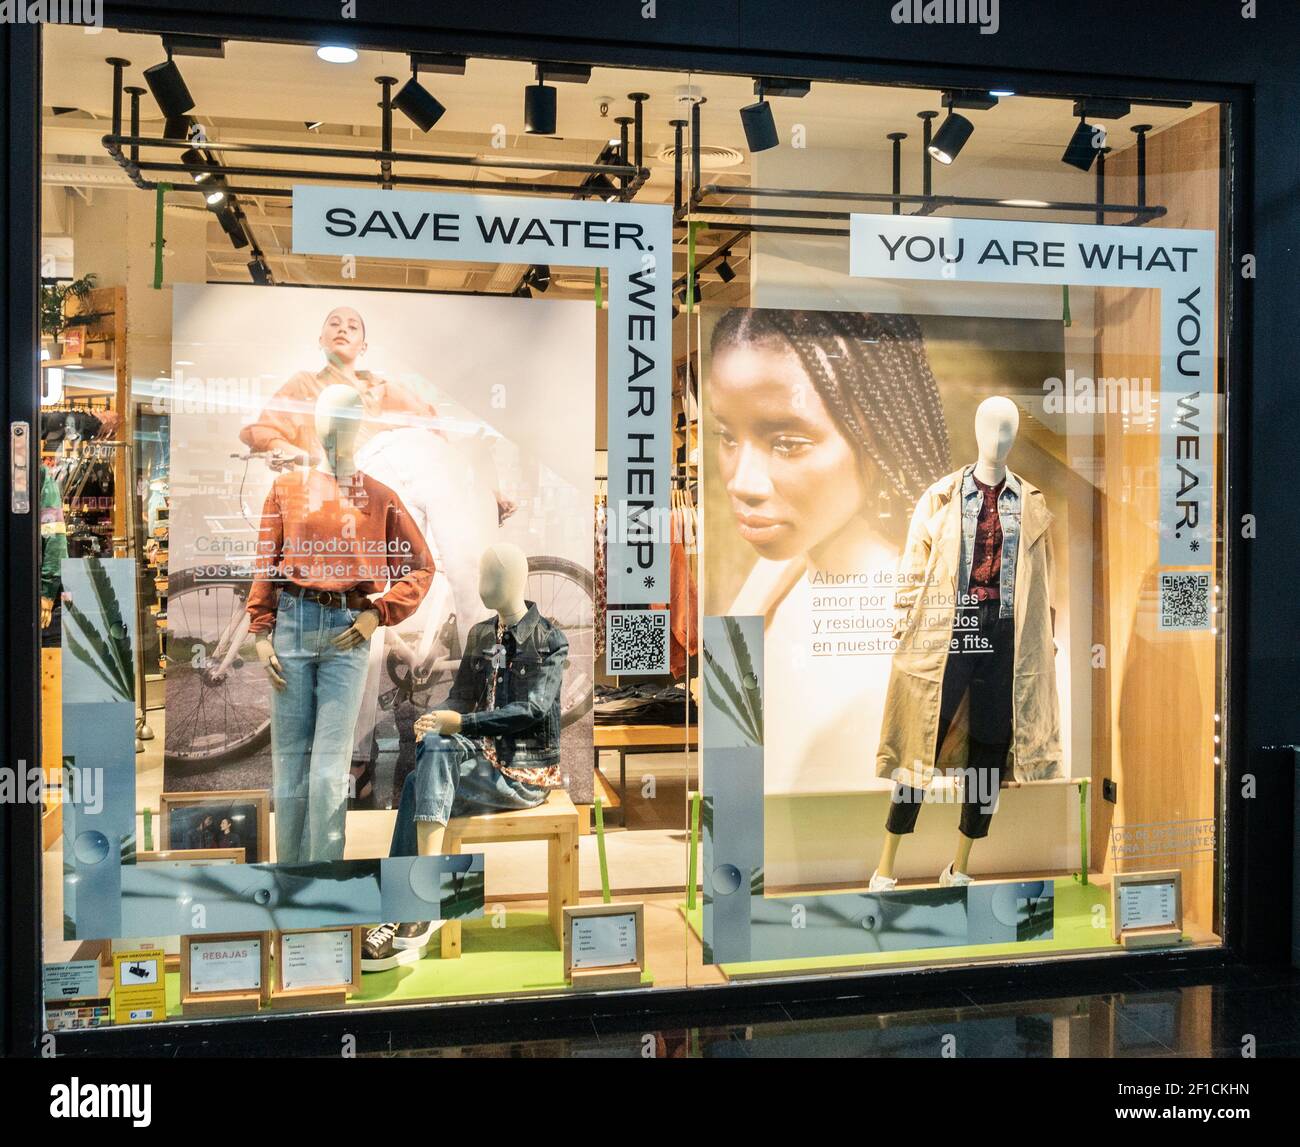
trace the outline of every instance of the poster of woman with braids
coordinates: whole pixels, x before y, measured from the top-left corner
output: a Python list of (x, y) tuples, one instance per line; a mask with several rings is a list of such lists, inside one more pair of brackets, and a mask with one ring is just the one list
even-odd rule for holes
[(759, 615), (765, 619), (765, 791), (769, 796), (869, 792), (888, 785), (875, 778), (873, 764), (890, 670), (897, 568), (911, 514), (921, 493), (973, 451), (972, 415), (977, 402), (990, 393), (1042, 395), (1042, 379), (1061, 370), (1063, 346), (1059, 322), (802, 310), (736, 308), (719, 314), (704, 338), (705, 491), (704, 604), (706, 614)]

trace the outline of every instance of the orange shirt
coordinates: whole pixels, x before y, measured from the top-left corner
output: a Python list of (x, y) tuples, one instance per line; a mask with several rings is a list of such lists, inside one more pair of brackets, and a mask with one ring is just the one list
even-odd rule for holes
[(366, 594), (383, 593), (372, 605), (379, 613), (381, 625), (394, 625), (412, 614), (426, 594), (433, 578), (433, 562), (422, 534), (394, 491), (361, 471), (341, 483), (331, 474), (314, 469), (278, 475), (266, 499), (260, 524), (255, 579), (247, 601), (251, 633), (265, 633), (273, 628), (277, 600), (276, 585), (287, 581), (308, 588), (337, 592), (355, 588)]
[(255, 420), (240, 430), (240, 439), (254, 451), (270, 451), (274, 441), (281, 438), (308, 451), (314, 460), (324, 455), (315, 428), (315, 408), (318, 397), (327, 386), (338, 384), (355, 385), (362, 397), (363, 415), (357, 446), (384, 429), (405, 427), (436, 419), (436, 408), (401, 384), (386, 382), (364, 372), (358, 373), (355, 384), (330, 366), (317, 373), (301, 372), (292, 376), (268, 401)]

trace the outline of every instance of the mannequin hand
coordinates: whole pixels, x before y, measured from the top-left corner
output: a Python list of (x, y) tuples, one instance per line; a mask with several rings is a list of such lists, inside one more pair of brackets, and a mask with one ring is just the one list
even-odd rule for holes
[(422, 715), (415, 721), (414, 728), (417, 743), (422, 741), (425, 735), (430, 733), (451, 735), (459, 732), (462, 726), (461, 715), (457, 712), (449, 710), (436, 710)]
[(494, 496), (497, 503), (498, 511), (498, 525), (502, 524), (517, 511), (518, 503), (508, 498), (499, 491), (494, 491)]
[(359, 615), (353, 625), (332, 640), (332, 645), (341, 650), (348, 650), (364, 644), (368, 644), (375, 631), (379, 626), (379, 613), (372, 609), (367, 609)]
[(266, 670), (274, 689), (278, 692), (283, 691), (286, 687), (286, 682), (282, 674), (282, 667), (275, 652), (271, 638), (267, 636), (257, 638), (255, 647), (260, 661)]
[(44, 629), (48, 628), (52, 620), (52, 615), (54, 603), (52, 599), (42, 597), (40, 600), (40, 629)]

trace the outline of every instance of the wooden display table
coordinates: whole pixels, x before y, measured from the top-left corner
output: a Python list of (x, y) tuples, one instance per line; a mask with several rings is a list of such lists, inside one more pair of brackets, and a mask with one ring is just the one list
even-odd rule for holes
[(617, 751), (619, 764), (618, 792), (620, 824), (626, 802), (626, 756), (631, 753), (678, 752), (698, 748), (698, 724), (684, 725), (639, 724), (617, 725), (605, 725), (595, 724), (594, 729), (595, 767), (599, 770), (600, 752), (604, 750)]
[[(548, 917), (558, 944), (562, 942), (563, 907), (579, 903), (578, 874), (579, 816), (567, 792), (558, 789), (551, 792), (542, 804), (523, 810), (494, 812), (450, 819), (444, 835), (443, 853), (453, 855), (460, 853), (465, 845), (516, 840), (546, 840), (548, 844)], [(458, 958), (461, 953), (461, 921), (448, 919), (439, 931), (442, 958)]]

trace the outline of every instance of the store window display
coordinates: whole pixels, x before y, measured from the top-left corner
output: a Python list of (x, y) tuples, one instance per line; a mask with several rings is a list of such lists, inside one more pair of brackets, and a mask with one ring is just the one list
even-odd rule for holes
[(325, 388), (315, 402), (314, 428), (322, 447), (320, 461), (312, 468), (278, 475), (265, 502), (258, 544), (258, 572), (247, 604), (258, 653), (273, 689), (271, 733), (277, 855), (279, 863), (299, 863), (343, 858), (351, 746), (362, 697), (371, 637), (380, 626), (396, 624), (416, 610), (434, 574), (424, 541), (395, 492), (355, 467), (355, 448), (362, 421), (363, 401), (356, 389), (339, 383)]
[[(345, 255), (304, 240), (330, 169), (357, 173), (380, 129), (373, 77), (388, 65), (335, 73), (340, 121), (300, 130), (288, 107), (257, 129), (272, 148), (305, 146), (300, 177), (229, 183), (275, 277), (250, 283), (225, 231), (182, 214), (184, 182), (166, 189), (161, 290), (105, 237), (111, 203), (140, 235), (156, 224), (157, 198), (122, 183), (48, 217), (142, 303), (131, 331), (133, 371), (159, 370), (151, 427), (170, 462), (165, 490), (141, 459), (142, 398), (117, 435), (138, 451), (114, 489), (137, 491), (131, 511), (156, 538), (157, 598), (141, 598), (167, 648), (152, 687), (161, 735), (132, 768), (125, 737), (115, 822), (141, 852), (158, 851), (157, 818), (181, 796), (218, 792), (199, 831), (160, 842), (205, 853), (243, 849), (248, 863), (225, 881), (370, 880), (376, 889), (304, 925), (355, 929), (363, 972), (348, 1007), (570, 992), (563, 954), (563, 909), (644, 897), (648, 983), (670, 988), (871, 966), (1005, 958), (1110, 943), (1092, 921), (1125, 832), (1214, 817), (1205, 747), (1221, 712), (1218, 632), (1170, 634), (1154, 618), (1150, 578), (1189, 575), (1155, 554), (1164, 426), (1143, 410), (1053, 409), (1050, 381), (1106, 372), (1153, 375), (1133, 391), (1164, 401), (1157, 369), (1134, 353), (1160, 345), (1126, 283), (975, 281), (972, 231), (954, 281), (907, 280), (895, 265), (852, 271), (863, 219), (917, 231), (881, 247), (899, 262), (977, 221), (950, 201), (970, 164), (922, 172), (921, 132), (903, 140), (896, 215), (885, 200), (892, 131), (943, 103), (936, 89), (813, 81), (798, 105), (814, 145), (749, 154), (735, 111), (752, 100), (752, 77), (634, 72), (602, 90), (652, 93), (637, 108), (646, 138), (620, 152), (604, 115), (573, 112), (542, 157), (556, 172), (515, 186), (518, 141), (425, 136), (430, 155), (471, 146), (486, 177), (470, 196), (436, 162), (403, 209), (404, 230), (443, 220), (433, 247), (387, 248), (374, 226)], [(1081, 203), (1094, 180), (1025, 166), (1074, 121), (1069, 103), (1037, 95), (1002, 100), (999, 132), (973, 138), (982, 178), (1028, 198), (987, 208), (1037, 227), (1032, 202)], [(620, 331), (621, 274), (598, 247), (580, 267), (530, 245), (577, 206), (614, 238), (648, 210), (664, 220), (656, 282), (635, 278), (644, 315)], [(673, 462), (654, 482), (670, 561), (653, 594), (628, 597), (619, 505), (631, 491), (618, 450), (645, 441), (625, 458)], [(257, 63), (312, 68), (307, 47), (231, 41), (224, 59), (184, 58), (204, 115), (225, 123)], [(448, 107), (508, 127), (530, 62), (472, 58), (466, 75), (446, 75)], [(46, 106), (86, 108), (46, 125), (52, 156), (69, 124), (111, 115), (109, 72), (98, 105), (71, 98), (85, 46), (53, 27)], [(84, 882), (45, 913), (49, 963), (77, 958), (68, 941), (107, 938)], [(1180, 210), (1181, 183), (1151, 164), (1142, 227), (1107, 228), (1116, 243), (1143, 241)], [(753, 719), (744, 782), (715, 739), (730, 684)], [(520, 220), (511, 244), (476, 259), (447, 239), (452, 207), (478, 242), (473, 220)], [(678, 384), (655, 391), (653, 439), (610, 429), (666, 363)], [(1216, 941), (1218, 891), (1185, 865), (1195, 942)], [(176, 943), (175, 896), (158, 894), (123, 926)], [(738, 152), (714, 190), (693, 187), (693, 142)], [(107, 30), (93, 60), (152, 58), (157, 37)], [(1206, 716), (1175, 748), (1136, 740), (1167, 711)], [(619, 660), (599, 645), (623, 613), (622, 655), (666, 633), (666, 656)], [(773, 223), (794, 188), (872, 196), (808, 201), (846, 226), (797, 210)], [(973, 906), (992, 882), (1016, 907), (983, 933)], [(713, 678), (696, 643), (708, 619), (733, 647)], [(230, 811), (235, 797), (270, 811), (256, 842)], [(1153, 108), (1151, 143), (1191, 122), (1187, 109)], [(1132, 201), (1114, 181), (1134, 162), (1119, 148), (1107, 158), (1108, 198)], [(631, 154), (641, 154), (651, 178), (595, 171)], [(165, 124), (143, 92), (139, 138), (161, 136)], [(655, 338), (610, 375), (624, 348), (648, 337), (652, 298)], [(807, 929), (789, 928), (790, 897), (808, 908)], [(735, 218), (694, 211), (724, 194)], [(214, 878), (156, 870), (159, 886)], [(74, 553), (80, 503), (63, 498)], [(1217, 486), (1200, 508), (1220, 528)], [(169, 150), (137, 144), (146, 160), (175, 160)]]

